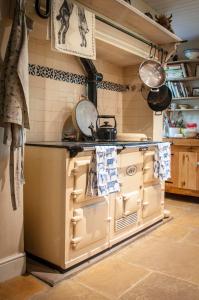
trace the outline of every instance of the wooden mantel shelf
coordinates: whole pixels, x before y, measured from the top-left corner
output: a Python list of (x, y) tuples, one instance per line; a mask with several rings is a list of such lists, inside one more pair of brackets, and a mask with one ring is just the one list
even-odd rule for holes
[(95, 35), (96, 39), (96, 46), (97, 57), (110, 62), (121, 67), (138, 64), (142, 62), (147, 57), (150, 50), (149, 46), (122, 32), (103, 23), (103, 22), (96, 20), (96, 31)]
[(92, 10), (97, 14), (100, 14), (110, 19), (116, 23), (121, 25), (128, 29), (141, 35), (151, 41), (158, 44), (166, 44), (181, 41), (181, 39), (166, 29), (137, 9), (123, 0), (77, 0), (78, 2)]

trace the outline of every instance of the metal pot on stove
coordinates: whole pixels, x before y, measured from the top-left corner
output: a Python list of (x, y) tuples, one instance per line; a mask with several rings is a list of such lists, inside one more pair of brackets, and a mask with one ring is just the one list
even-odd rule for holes
[[(94, 127), (92, 123), (89, 127), (92, 133), (92, 136), (93, 140), (108, 141), (115, 141), (117, 137), (117, 131), (116, 126), (117, 128), (115, 116), (109, 115), (98, 115), (96, 123), (96, 131), (94, 131)], [(101, 123), (101, 119), (113, 119), (114, 121), (114, 125), (112, 125), (108, 122), (110, 121), (104, 121), (102, 125)]]

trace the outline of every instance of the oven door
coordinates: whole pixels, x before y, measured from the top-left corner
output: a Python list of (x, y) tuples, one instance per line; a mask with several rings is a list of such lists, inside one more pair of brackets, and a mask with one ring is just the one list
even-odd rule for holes
[(158, 179), (154, 177), (154, 163), (155, 157), (154, 159), (155, 154), (155, 150), (149, 150), (151, 151), (146, 151), (144, 154), (144, 160), (143, 165), (144, 183), (151, 184), (149, 183), (153, 184), (158, 183)]
[(142, 206), (143, 206), (142, 215), (143, 219), (157, 217), (155, 216), (161, 215), (163, 207), (164, 202), (163, 199), (163, 195), (162, 188), (161, 184), (156, 184), (158, 185), (154, 185), (146, 187), (144, 189), (143, 201)]
[(143, 177), (143, 153), (140, 151), (132, 149), (126, 149), (121, 152), (120, 157), (119, 164), (120, 162), (119, 173), (119, 177), (121, 184), (121, 193), (127, 193), (135, 191), (139, 191), (142, 187)]
[(118, 232), (126, 228), (127, 228), (128, 230), (129, 226), (133, 226), (137, 225), (138, 219), (138, 214), (140, 207), (141, 201), (140, 197), (140, 193), (137, 191), (133, 191), (135, 192), (127, 193), (122, 193), (120, 196), (116, 197), (115, 208), (115, 232)]
[(121, 186), (121, 192), (116, 196), (115, 203), (114, 228), (114, 232), (118, 234), (123, 231), (129, 231), (137, 226), (140, 217), (141, 205), (142, 192), (143, 172), (143, 154), (140, 152), (133, 149), (124, 149), (119, 156), (119, 178)]
[(139, 191), (132, 191), (134, 192), (126, 193), (122, 193), (120, 196), (116, 197), (115, 216), (116, 220), (121, 219), (119, 218), (125, 217), (137, 211), (139, 208), (141, 202), (140, 195)]
[(81, 203), (89, 200), (89, 197), (86, 196), (86, 192), (87, 186), (88, 176), (89, 168), (91, 157), (91, 152), (87, 152), (89, 153), (86, 155), (78, 156), (74, 158), (72, 163), (73, 165), (73, 167), (71, 173), (73, 177), (73, 184), (72, 182), (73, 187), (72, 194), (71, 192), (71, 197), (75, 204), (76, 203)]
[(73, 210), (73, 216), (71, 220), (71, 243), (70, 241), (71, 249), (71, 257), (75, 257), (83, 254), (88, 257), (93, 254), (96, 254), (93, 252), (98, 252), (104, 247), (108, 246), (109, 228), (109, 210), (108, 199), (102, 197), (99, 202), (80, 207)]

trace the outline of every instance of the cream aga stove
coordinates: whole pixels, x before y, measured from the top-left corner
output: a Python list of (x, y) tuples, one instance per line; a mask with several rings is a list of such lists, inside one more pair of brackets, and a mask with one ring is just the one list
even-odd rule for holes
[(81, 148), (79, 146), (70, 148), (67, 143), (43, 143), (26, 146), (25, 157), (25, 172), (26, 182), (24, 191), (25, 221), (25, 248), (27, 252), (45, 260), (65, 270), (107, 249), (164, 218), (164, 185), (154, 178), (153, 171), (154, 152), (156, 147), (155, 143), (144, 143), (127, 143), (124, 149), (118, 144), (118, 165), (121, 188), (120, 193), (115, 193), (105, 197), (86, 197), (86, 189), (88, 174), (88, 170), (93, 148), (87, 145)]

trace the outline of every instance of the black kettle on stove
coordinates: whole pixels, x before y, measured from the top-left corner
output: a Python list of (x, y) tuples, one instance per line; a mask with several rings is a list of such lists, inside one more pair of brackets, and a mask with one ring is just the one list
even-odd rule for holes
[[(104, 141), (115, 141), (117, 137), (117, 125), (115, 116), (111, 115), (98, 115), (96, 123), (96, 131), (94, 131), (94, 127), (92, 123), (89, 127), (91, 129), (92, 135), (93, 140)], [(101, 122), (102, 119), (113, 119), (114, 121), (114, 125), (112, 125), (108, 122), (110, 121), (104, 121), (102, 125)]]

